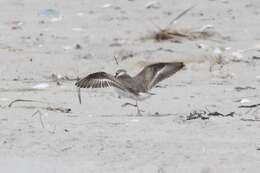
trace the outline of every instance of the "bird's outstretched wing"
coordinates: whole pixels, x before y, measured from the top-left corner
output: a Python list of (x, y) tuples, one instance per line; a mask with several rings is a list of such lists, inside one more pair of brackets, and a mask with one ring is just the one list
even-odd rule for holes
[(107, 73), (103, 72), (98, 72), (90, 74), (89, 75), (76, 82), (75, 85), (80, 88), (104, 88), (113, 86), (114, 87), (118, 88), (122, 90), (126, 90), (117, 79), (113, 76)]
[(135, 80), (138, 81), (142, 82), (146, 91), (150, 90), (152, 88), (158, 83), (163, 80), (169, 77), (184, 67), (184, 63), (182, 62), (170, 62), (168, 63), (157, 63), (146, 66), (141, 72), (134, 77)]

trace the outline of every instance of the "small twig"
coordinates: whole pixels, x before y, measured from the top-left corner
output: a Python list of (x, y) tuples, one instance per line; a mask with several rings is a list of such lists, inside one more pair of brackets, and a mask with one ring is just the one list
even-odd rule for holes
[(147, 116), (156, 117), (160, 117), (171, 116), (175, 116), (176, 114), (176, 116), (180, 114), (176, 113), (164, 113), (162, 114), (158, 112), (153, 113), (155, 114), (151, 114)]
[[(71, 109), (70, 108), (54, 107), (46, 106), (48, 107), (34, 106), (22, 106), (25, 108), (30, 109), (34, 109), (39, 108), (44, 109), (50, 111), (58, 112), (67, 113), (71, 112)], [(48, 104), (45, 102), (35, 100), (19, 99), (17, 99), (8, 104), (8, 107), (12, 107), (13, 104), (17, 102), (32, 102), (43, 103)], [(40, 113), (38, 112), (36, 111), (36, 113)], [(35, 114), (34, 112), (33, 117)]]
[(250, 119), (242, 118), (239, 120), (244, 121), (260, 121), (260, 119)]
[(49, 111), (60, 112), (64, 113), (68, 113), (72, 111), (70, 110), (72, 109), (68, 108), (54, 107), (46, 107), (45, 109)]
[(42, 114), (43, 115), (41, 111), (39, 110), (38, 110), (34, 113), (33, 113), (32, 117), (33, 117), (37, 114), (39, 114), (39, 117), (42, 128), (45, 128), (42, 118)]
[(196, 6), (198, 5), (196, 4), (192, 6), (182, 12), (176, 17), (171, 21), (169, 23), (165, 28), (165, 29), (169, 29), (169, 28), (171, 25), (176, 23), (177, 21), (178, 20), (187, 13), (191, 10)]
[(114, 59), (117, 65), (119, 65), (118, 61), (115, 55), (114, 58)]
[(45, 103), (45, 102), (34, 100), (27, 99), (29, 100), (25, 99), (17, 99), (8, 104), (8, 107), (12, 107), (13, 104), (17, 102), (32, 102)]
[(190, 115), (185, 118), (188, 120), (199, 119), (199, 118), (203, 120), (207, 120), (208, 119), (212, 116), (217, 116), (226, 117), (230, 116), (233, 117), (235, 113), (236, 112), (231, 112), (227, 114), (223, 114), (215, 111), (216, 112), (212, 112), (206, 107), (205, 106), (205, 110), (197, 110), (190, 112)]
[(218, 116), (227, 117), (229, 116), (234, 117), (232, 116), (236, 113), (235, 112), (231, 112), (227, 114), (223, 114), (218, 112), (210, 112), (209, 111), (208, 116)]
[(237, 86), (239, 87), (235, 87), (234, 89), (239, 92), (239, 91), (246, 90), (251, 90), (249, 89), (254, 90), (256, 89), (256, 88), (249, 86), (243, 87)]
[(54, 112), (69, 113), (71, 112), (71, 109), (69, 108), (55, 107), (49, 107), (51, 106), (46, 107), (34, 106), (24, 106), (21, 108), (32, 109), (41, 109)]
[(242, 105), (238, 107), (240, 108), (254, 108), (260, 106), (260, 102), (259, 104), (246, 105)]

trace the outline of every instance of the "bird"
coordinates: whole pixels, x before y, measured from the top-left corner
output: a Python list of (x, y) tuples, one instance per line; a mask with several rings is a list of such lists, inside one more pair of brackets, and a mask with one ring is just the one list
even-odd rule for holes
[(127, 103), (123, 104), (122, 107), (129, 105), (136, 107), (138, 115), (142, 115), (143, 110), (139, 109), (138, 101), (143, 101), (155, 94), (149, 91), (154, 87), (161, 81), (171, 76), (184, 67), (186, 65), (182, 62), (158, 62), (145, 66), (136, 76), (130, 76), (125, 69), (118, 69), (114, 75), (109, 74), (103, 71), (99, 72), (92, 73), (81, 79), (74, 84), (79, 88), (103, 88), (112, 87), (116, 88), (120, 95), (135, 100), (135, 104)]

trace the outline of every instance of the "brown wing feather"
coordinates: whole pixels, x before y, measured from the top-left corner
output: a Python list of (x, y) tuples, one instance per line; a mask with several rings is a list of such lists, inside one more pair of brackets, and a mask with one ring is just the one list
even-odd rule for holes
[(95, 72), (97, 73), (93, 73), (83, 78), (74, 84), (78, 87), (81, 88), (99, 88), (112, 87), (110, 86), (116, 87), (123, 90), (127, 90), (125, 88), (121, 86), (120, 82), (113, 76), (104, 72)]
[(150, 90), (153, 87), (158, 83), (163, 80), (169, 77), (184, 67), (184, 63), (182, 62), (172, 62), (168, 63), (157, 63), (146, 66), (141, 72), (134, 77), (135, 80), (137, 81), (141, 81), (143, 84), (146, 91)]

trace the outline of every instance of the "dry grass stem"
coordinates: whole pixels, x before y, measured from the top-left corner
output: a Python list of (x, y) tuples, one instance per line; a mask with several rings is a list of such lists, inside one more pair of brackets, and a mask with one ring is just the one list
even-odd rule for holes
[(215, 32), (209, 31), (193, 31), (185, 29), (178, 29), (180, 30), (174, 29), (161, 29), (160, 31), (152, 33), (152, 34), (148, 36), (143, 38), (145, 40), (154, 39), (152, 40), (159, 41), (170, 40), (173, 42), (182, 42), (183, 39), (189, 40), (208, 39), (214, 36), (220, 35)]

